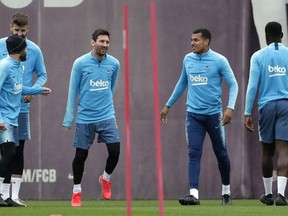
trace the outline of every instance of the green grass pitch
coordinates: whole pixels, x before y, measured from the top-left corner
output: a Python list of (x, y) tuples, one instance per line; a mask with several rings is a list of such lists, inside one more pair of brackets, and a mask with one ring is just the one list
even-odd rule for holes
[[(0, 216), (49, 216), (53, 215), (70, 216), (123, 216), (127, 215), (126, 210), (126, 201), (101, 201), (82, 201), (82, 207), (70, 207), (70, 201), (27, 201), (28, 208), (0, 208)], [(220, 205), (220, 200), (201, 200), (201, 206), (181, 206), (177, 200), (164, 200), (164, 210), (165, 216), (185, 216), (189, 215), (202, 216), (267, 216), (275, 215), (280, 216), (288, 216), (288, 206), (267, 206), (262, 204), (257, 200), (233, 200), (233, 205), (229, 206), (224, 206)], [(154, 200), (139, 200), (135, 201), (132, 201), (132, 216), (159, 216), (159, 210), (158, 201)]]

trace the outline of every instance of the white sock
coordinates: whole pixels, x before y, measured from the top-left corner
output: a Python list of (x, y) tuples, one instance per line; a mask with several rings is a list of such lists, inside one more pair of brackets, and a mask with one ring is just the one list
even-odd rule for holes
[(77, 184), (73, 186), (73, 193), (77, 193), (82, 191), (81, 186), (81, 184)]
[(9, 198), (10, 198), (10, 183), (3, 183), (2, 188), (2, 196), (3, 200), (5, 200)]
[(109, 181), (110, 179), (111, 175), (109, 175), (109, 174), (105, 172), (105, 169), (103, 173), (103, 178), (104, 180)]
[(222, 185), (222, 195), (226, 194), (230, 195), (230, 185)]
[(265, 191), (265, 195), (272, 194), (272, 187), (273, 181), (273, 177), (265, 178), (263, 176), (263, 182)]
[(12, 188), (11, 196), (12, 200), (20, 199), (19, 198), (19, 194), (20, 188), (22, 181), (22, 177), (12, 177), (11, 180), (11, 187), (12, 185), (11, 190)]
[(2, 190), (4, 178), (2, 177), (0, 177), (0, 194), (2, 194)]
[(278, 176), (277, 179), (277, 185), (278, 193), (279, 193), (283, 196), (285, 197), (285, 192), (287, 180), (287, 177), (283, 176)]
[(198, 189), (193, 188), (191, 189), (190, 190), (190, 195), (194, 196), (196, 199), (199, 199), (199, 193)]

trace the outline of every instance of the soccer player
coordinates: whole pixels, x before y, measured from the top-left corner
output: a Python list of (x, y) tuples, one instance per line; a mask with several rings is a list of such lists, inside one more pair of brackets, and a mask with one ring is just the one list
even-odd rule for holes
[(70, 129), (73, 122), (76, 99), (78, 94), (78, 110), (76, 120), (76, 127), (74, 137), (74, 146), (76, 149), (75, 156), (72, 164), (74, 179), (73, 193), (71, 203), (72, 206), (81, 206), (81, 197), (82, 191), (81, 186), (81, 182), (83, 174), (85, 161), (88, 155), (89, 149), (93, 143), (96, 132), (98, 135), (98, 142), (105, 143), (108, 151), (108, 156), (103, 174), (98, 178), (102, 187), (102, 196), (108, 201), (111, 197), (110, 177), (118, 162), (120, 151), (120, 146), (119, 131), (116, 122), (113, 101), (113, 95), (116, 87), (120, 64), (118, 60), (107, 53), (110, 42), (110, 35), (108, 31), (103, 29), (96, 29), (92, 35), (91, 45), (92, 51), (76, 59), (73, 65), (71, 73), (66, 111), (63, 123), (64, 130)]
[[(27, 46), (25, 39), (24, 38), (14, 35), (7, 38), (6, 44), (9, 55), (0, 61), (0, 148), (2, 156), (0, 162), (0, 183), (2, 184), (4, 179), (11, 177), (11, 173), (15, 158), (16, 152), (16, 146), (18, 146), (18, 116), (20, 111), (21, 101), (21, 94), (42, 94), (47, 95), (52, 91), (48, 88), (44, 87), (25, 87), (22, 83), (23, 78), (22, 78), (25, 68), (19, 63), (26, 60)], [(0, 195), (0, 206), (24, 207), (24, 205), (19, 204), (11, 199), (10, 196)]]
[[(160, 118), (162, 123), (168, 123), (168, 113), (173, 104), (178, 100), (188, 86), (187, 100), (186, 121), (186, 137), (188, 146), (189, 162), (188, 168), (190, 193), (188, 196), (179, 199), (180, 205), (200, 205), (199, 194), (199, 184), (200, 164), (204, 139), (207, 131), (212, 142), (212, 146), (218, 162), (218, 167), (221, 175), (222, 185), (222, 205), (228, 205), (232, 204), (230, 193), (230, 162), (226, 146), (225, 134), (225, 130), (224, 126), (230, 123), (238, 92), (238, 85), (233, 72), (226, 58), (210, 49), (211, 35), (208, 29), (198, 29), (193, 32), (191, 39), (192, 53), (188, 54), (184, 57), (182, 71), (179, 80), (176, 85), (173, 92), (168, 101), (160, 113)], [(222, 103), (221, 99), (222, 91), (222, 79), (225, 80), (229, 88), (229, 97), (228, 106), (222, 115)]]
[(284, 46), (281, 42), (283, 35), (281, 23), (276, 22), (269, 22), (265, 27), (266, 42), (268, 46), (259, 50), (252, 55), (250, 63), (250, 72), (246, 95), (245, 116), (245, 125), (247, 130), (251, 132), (255, 131), (252, 115), (253, 105), (258, 87), (259, 85), (258, 107), (259, 123), (258, 121), (259, 138), (262, 148), (262, 169), (263, 181), (265, 192), (259, 199), (263, 204), (270, 205), (274, 204), (272, 189), (273, 181), (273, 157), (276, 150), (278, 156), (277, 163), (277, 194), (275, 200), (275, 205), (287, 205), (285, 198), (285, 190), (287, 181), (288, 165), (288, 126), (287, 122), (288, 116), (288, 56), (288, 48)]
[[(29, 18), (26, 14), (20, 13), (13, 14), (11, 19), (10, 30), (12, 35), (17, 35), (26, 39), (27, 47), (28, 50), (27, 55), (27, 60), (21, 63), (25, 69), (23, 76), (23, 85), (29, 87), (39, 87), (44, 86), (47, 80), (47, 76), (42, 53), (39, 47), (35, 43), (31, 41), (27, 38), (27, 34), (29, 29)], [(15, 164), (12, 171), (12, 179), (9, 177), (5, 179), (2, 188), (2, 194), (6, 197), (10, 197), (10, 180), (12, 183), (12, 189), (11, 198), (20, 205), (27, 206), (19, 197), (20, 188), (22, 181), (22, 177), (24, 166), (24, 148), (25, 140), (31, 139), (30, 130), (30, 118), (29, 120), (30, 103), (34, 97), (31, 95), (25, 95), (22, 99), (21, 108), (20, 113), (18, 118), (19, 130), (19, 146), (16, 147), (16, 155)], [(5, 58), (8, 54), (5, 41), (8, 37), (0, 39), (0, 59)], [(37, 76), (35, 82), (33, 82), (33, 75)]]

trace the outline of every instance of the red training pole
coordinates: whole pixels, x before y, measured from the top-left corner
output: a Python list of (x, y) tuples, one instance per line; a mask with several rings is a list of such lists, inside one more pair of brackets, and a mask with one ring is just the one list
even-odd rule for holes
[(126, 133), (126, 185), (126, 206), (127, 216), (131, 216), (131, 182), (132, 184), (131, 177), (131, 162), (130, 131), (130, 97), (129, 92), (130, 94), (130, 90), (129, 77), (130, 79), (129, 72), (129, 36), (128, 16), (129, 18), (128, 10), (128, 6), (125, 2), (123, 9), (124, 19), (123, 39), (124, 59), (124, 70), (125, 92), (125, 111)]
[(150, 14), (151, 32), (151, 36), (152, 66), (153, 76), (154, 98), (154, 118), (155, 136), (156, 152), (157, 174), (158, 195), (159, 209), (159, 214), (160, 216), (164, 216), (163, 197), (163, 186), (162, 163), (162, 159), (161, 152), (162, 154), (161, 145), (160, 120), (159, 113), (159, 90), (158, 71), (157, 48), (157, 41), (156, 10), (155, 3), (151, 1), (150, 6)]

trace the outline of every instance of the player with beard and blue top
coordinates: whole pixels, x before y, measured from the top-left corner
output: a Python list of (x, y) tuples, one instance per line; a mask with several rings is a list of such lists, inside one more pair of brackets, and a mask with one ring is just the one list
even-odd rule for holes
[(288, 67), (288, 48), (284, 46), (281, 42), (283, 35), (281, 23), (276, 22), (269, 22), (265, 28), (265, 32), (267, 47), (261, 49), (253, 54), (251, 58), (250, 65), (249, 80), (246, 93), (245, 116), (245, 123), (246, 129), (250, 132), (255, 132), (252, 115), (253, 105), (257, 91), (259, 88), (258, 105), (258, 110), (259, 120), (258, 125), (259, 137), (262, 147), (262, 175), (265, 192), (259, 199), (263, 204), (270, 205), (274, 205), (273, 190), (273, 157), (276, 150), (277, 156), (277, 194), (275, 200), (275, 204), (279, 206), (287, 205), (285, 198), (285, 190), (287, 182), (288, 166), (288, 126), (287, 122), (288, 116), (288, 77), (287, 73)]
[[(11, 178), (12, 166), (13, 168), (16, 154), (16, 146), (18, 146), (18, 117), (21, 105), (21, 94), (42, 94), (47, 95), (52, 91), (48, 88), (44, 87), (29, 87), (23, 86), (23, 78), (24, 68), (21, 63), (26, 60), (27, 46), (25, 39), (24, 38), (14, 35), (7, 38), (6, 44), (9, 55), (0, 61), (0, 148), (1, 152), (0, 169), (0, 184), (3, 184), (4, 179)], [(9, 197), (11, 196), (6, 197), (2, 195), (0, 197), (0, 206), (19, 207), (24, 207), (13, 200)]]
[[(41, 51), (39, 47), (33, 42), (27, 38), (27, 34), (29, 29), (29, 19), (28, 15), (18, 12), (12, 15), (10, 27), (10, 31), (12, 35), (17, 35), (21, 37), (26, 39), (27, 47), (27, 60), (21, 63), (25, 69), (23, 76), (23, 85), (29, 87), (39, 87), (44, 86), (47, 80), (47, 75), (44, 62), (43, 56)], [(19, 144), (16, 148), (16, 155), (15, 164), (12, 171), (12, 178), (6, 179), (5, 178), (1, 193), (5, 197), (10, 196), (10, 180), (11, 182), (11, 190), (11, 198), (20, 205), (26, 206), (26, 204), (19, 198), (19, 194), (21, 185), (24, 166), (24, 151), (25, 141), (31, 139), (30, 128), (30, 120), (29, 116), (30, 110), (30, 103), (33, 99), (33, 95), (23, 95), (22, 98), (21, 108), (19, 116), (18, 115)], [(0, 39), (0, 59), (5, 58), (8, 54), (5, 41), (6, 41), (7, 37)]]
[[(168, 123), (167, 117), (170, 108), (180, 97), (188, 86), (187, 98), (186, 127), (186, 136), (189, 154), (189, 164), (188, 168), (190, 193), (188, 196), (179, 199), (180, 205), (200, 205), (199, 194), (199, 186), (200, 164), (202, 153), (204, 139), (207, 131), (212, 142), (213, 150), (217, 159), (222, 182), (222, 205), (228, 205), (232, 204), (230, 193), (230, 162), (226, 145), (225, 130), (224, 126), (230, 123), (235, 105), (238, 92), (238, 85), (233, 72), (226, 58), (210, 49), (211, 35), (208, 29), (199, 29), (194, 31), (191, 38), (192, 52), (186, 55), (183, 61), (183, 65), (180, 78), (176, 85), (174, 90), (168, 101), (160, 113), (160, 118), (162, 123)], [(229, 88), (229, 99), (227, 108), (222, 115), (222, 103), (221, 99), (222, 93), (222, 79), (225, 80)]]
[(120, 64), (118, 60), (107, 53), (109, 47), (110, 35), (108, 31), (103, 29), (97, 29), (92, 35), (91, 46), (93, 47), (92, 51), (76, 59), (73, 65), (70, 78), (68, 97), (65, 116), (63, 122), (63, 126), (65, 130), (70, 129), (73, 123), (76, 100), (78, 95), (78, 108), (76, 120), (76, 127), (74, 137), (74, 146), (76, 150), (72, 165), (73, 169), (74, 183), (71, 205), (77, 207), (81, 206), (81, 198), (82, 194), (81, 183), (84, 169), (84, 165), (90, 148), (95, 138), (95, 134), (98, 133), (98, 142), (105, 143), (108, 151), (108, 156), (103, 174), (99, 177), (99, 181), (102, 186), (102, 196), (107, 200), (111, 199), (111, 186), (110, 177), (118, 162), (120, 151), (120, 146), (119, 131), (116, 122), (113, 101), (113, 94), (116, 87), (118, 75), (120, 68)]

